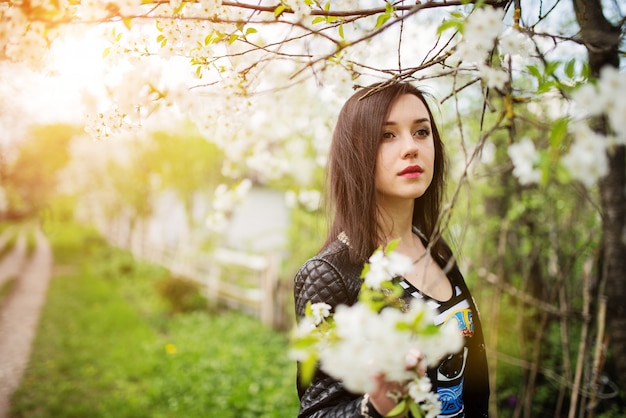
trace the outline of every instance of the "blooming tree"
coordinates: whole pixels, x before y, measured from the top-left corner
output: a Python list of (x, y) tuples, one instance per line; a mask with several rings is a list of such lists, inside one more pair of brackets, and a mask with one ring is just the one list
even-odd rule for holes
[[(215, 0), (114, 0), (106, 2), (67, 0), (1, 0), (0, 55), (4, 61), (24, 62), (34, 68), (45, 68), (48, 52), (54, 44), (87, 30), (98, 30), (105, 40), (101, 51), (111, 73), (105, 78), (104, 99), (86, 96), (86, 131), (96, 139), (109, 138), (149, 125), (150, 121), (174, 114), (193, 122), (204, 136), (224, 150), (223, 174), (233, 179), (231, 191), (219, 187), (218, 206), (245, 191), (245, 177), (262, 184), (288, 178), (301, 189), (289, 191), (288, 200), (315, 211), (320, 206), (315, 171), (324, 166), (334, 115), (353, 87), (378, 82), (414, 81), (437, 92), (445, 117), (446, 137), (455, 140), (459, 153), (454, 165), (459, 186), (442, 218), (443, 231), (449, 224), (461, 186), (473, 181), (473, 168), (485, 164), (504, 147), (505, 171), (515, 177), (524, 191), (541, 190), (550, 184), (576, 188), (587, 199), (595, 201), (602, 220), (600, 242), (602, 251), (596, 298), (607, 301), (608, 333), (613, 351), (626, 351), (626, 312), (622, 307), (626, 292), (626, 192), (625, 188), (626, 106), (626, 77), (619, 67), (623, 49), (624, 5), (596, 0), (487, 0), (483, 1), (283, 0), (237, 1)], [(626, 374), (626, 359), (615, 360), (623, 385)], [(212, 219), (217, 225), (222, 217), (218, 210)]]

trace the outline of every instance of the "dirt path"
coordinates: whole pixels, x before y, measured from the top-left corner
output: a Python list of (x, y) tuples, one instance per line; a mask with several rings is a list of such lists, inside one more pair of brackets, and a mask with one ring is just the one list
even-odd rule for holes
[[(18, 278), (11, 292), (0, 308), (0, 418), (6, 418), (8, 414), (10, 397), (18, 386), (26, 368), (30, 356), (31, 344), (34, 338), (41, 308), (45, 299), (52, 266), (52, 255), (49, 243), (41, 231), (36, 231), (36, 249), (31, 258), (25, 260), (19, 257), (8, 254), (0, 265), (0, 269), (16, 269)], [(20, 250), (17, 243), (15, 252)], [(6, 258), (14, 260), (10, 263)]]

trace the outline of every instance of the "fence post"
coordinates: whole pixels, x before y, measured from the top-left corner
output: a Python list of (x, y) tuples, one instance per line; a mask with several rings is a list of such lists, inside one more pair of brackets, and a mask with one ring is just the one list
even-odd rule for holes
[(260, 311), (261, 322), (266, 325), (273, 326), (275, 317), (275, 295), (278, 273), (278, 258), (276, 254), (270, 254), (266, 256), (266, 265), (261, 274), (261, 289), (262, 293)]

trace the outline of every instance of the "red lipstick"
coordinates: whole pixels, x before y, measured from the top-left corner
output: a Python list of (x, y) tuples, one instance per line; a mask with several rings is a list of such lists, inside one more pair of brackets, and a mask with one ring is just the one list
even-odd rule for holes
[(399, 171), (398, 176), (400, 176), (408, 178), (413, 178), (417, 177), (423, 173), (423, 169), (421, 166), (417, 165), (410, 165), (412, 166), (408, 166), (400, 172)]

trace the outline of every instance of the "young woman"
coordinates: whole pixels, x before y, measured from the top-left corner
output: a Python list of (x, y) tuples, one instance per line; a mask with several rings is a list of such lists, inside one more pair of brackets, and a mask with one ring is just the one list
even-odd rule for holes
[[(398, 238), (400, 242), (396, 250), (412, 258), (415, 268), (399, 281), (405, 290), (405, 298), (423, 298), (438, 310), (437, 325), (454, 320), (465, 337), (465, 346), (460, 352), (443, 360), (439, 366), (427, 371), (442, 404), (441, 417), (487, 418), (489, 387), (484, 342), (477, 309), (449, 248), (438, 234), (437, 220), (439, 215), (445, 186), (446, 160), (442, 141), (423, 93), (407, 82), (387, 85), (378, 84), (360, 90), (347, 101), (341, 110), (334, 133), (329, 158), (329, 202), (333, 218), (327, 239), (320, 252), (304, 264), (296, 275), (294, 288), (296, 315), (303, 318), (307, 302), (324, 302), (334, 307), (341, 304), (351, 305), (356, 303), (362, 282), (360, 274), (364, 264), (376, 248)], [(386, 415), (395, 405), (393, 398), (388, 396), (391, 391), (398, 388), (398, 382), (387, 382), (383, 376), (376, 376), (377, 390), (367, 394), (350, 393), (336, 380), (318, 370), (310, 384), (304, 388), (298, 379), (298, 392), (301, 402), (300, 417), (378, 417)]]

